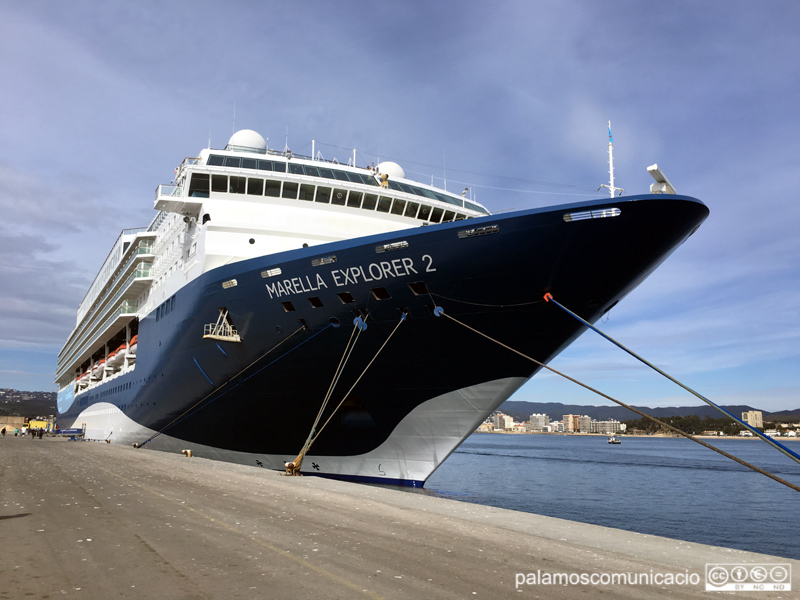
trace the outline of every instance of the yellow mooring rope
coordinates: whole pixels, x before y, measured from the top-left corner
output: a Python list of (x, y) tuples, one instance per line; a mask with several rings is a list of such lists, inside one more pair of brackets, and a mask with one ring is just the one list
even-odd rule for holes
[(285, 463), (286, 475), (299, 476), (303, 459), (313, 441), (317, 426), (334, 390), (337, 383), (361, 333), (366, 327), (362, 320), (357, 318), (354, 322), (354, 326), (334, 375), (318, 412), (313, 423), (308, 436), (299, 454), (293, 461)]
[[(345, 368), (340, 360), (340, 369), (338, 369), (325, 400), (316, 418), (306, 442), (303, 448), (294, 461), (285, 464), (286, 471), (285, 475), (299, 476), (303, 459), (310, 449), (313, 444), (336, 413), (346, 400), (388, 343), (400, 326), (407, 319), (407, 314), (403, 313), (399, 321), (387, 338), (383, 343), (327, 419), (316, 433), (315, 428), (319, 421), (326, 405), (341, 374), (341, 369)], [(362, 320), (359, 324), (359, 319), (355, 319), (354, 324), (359, 330), (359, 333), (366, 328), (366, 324)]]

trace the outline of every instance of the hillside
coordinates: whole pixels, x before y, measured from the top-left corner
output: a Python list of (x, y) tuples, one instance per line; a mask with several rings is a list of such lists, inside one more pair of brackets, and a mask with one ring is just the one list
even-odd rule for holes
[[(546, 414), (553, 420), (561, 420), (564, 414), (587, 415), (597, 420), (604, 420), (615, 419), (621, 421), (640, 418), (637, 414), (622, 407), (614, 405), (603, 406), (581, 405), (573, 405), (558, 403), (539, 403), (523, 401), (507, 401), (500, 406), (500, 410), (520, 421), (527, 421), (531, 414)], [(642, 406), (634, 407), (656, 418), (678, 416), (686, 416), (695, 415), (699, 417), (710, 416), (716, 418), (722, 414), (709, 405), (657, 408)], [(774, 413), (762, 411), (764, 421), (778, 420), (783, 421), (800, 420), (800, 408), (792, 410), (787, 410)], [(741, 413), (752, 410), (761, 410), (747, 405), (728, 405), (721, 407), (737, 417), (741, 417)]]
[(32, 418), (32, 417), (56, 415), (56, 398), (57, 394), (54, 392), (20, 391), (12, 389), (0, 389), (0, 416), (22, 416)]

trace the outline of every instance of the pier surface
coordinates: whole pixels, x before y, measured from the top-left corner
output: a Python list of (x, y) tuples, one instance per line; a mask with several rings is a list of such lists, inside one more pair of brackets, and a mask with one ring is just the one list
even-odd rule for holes
[[(706, 563), (790, 563), (793, 573), (792, 592), (735, 592), (733, 598), (795, 598), (800, 585), (800, 562), (444, 499), (424, 494), (309, 477), (288, 478), (267, 470), (114, 445), (47, 438), (41, 440), (7, 437), (0, 442), (0, 598), (71, 598), (246, 599), (463, 598), (578, 598), (603, 594), (615, 598), (670, 597), (677, 598), (710, 597), (705, 590)], [(591, 575), (607, 573), (698, 574), (698, 584), (590, 585), (520, 584), (520, 578), (558, 573)]]

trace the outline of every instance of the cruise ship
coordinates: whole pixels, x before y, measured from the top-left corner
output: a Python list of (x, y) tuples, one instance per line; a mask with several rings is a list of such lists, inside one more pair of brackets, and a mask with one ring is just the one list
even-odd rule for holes
[(154, 217), (148, 227), (122, 230), (78, 309), (76, 325), (59, 354), (57, 369), (59, 427), (83, 427), (86, 438), (187, 454), (289, 472), (419, 487), (483, 420), (542, 367), (507, 348), (546, 364), (580, 335), (585, 327), (542, 299), (547, 292), (590, 322), (597, 320), (635, 287), (697, 229), (709, 212), (698, 199), (667, 192), (622, 196), (493, 215), (474, 199), (410, 179), (394, 161), (358, 168), (355, 153), (347, 163), (308, 156), (273, 150), (257, 132), (241, 129), (221, 151), (208, 148), (177, 166), (172, 183), (155, 188)]

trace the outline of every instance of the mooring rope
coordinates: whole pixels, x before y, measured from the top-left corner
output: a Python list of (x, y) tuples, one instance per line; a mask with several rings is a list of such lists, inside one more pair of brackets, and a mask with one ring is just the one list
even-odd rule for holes
[[(143, 442), (139, 444), (134, 444), (134, 447), (141, 448), (170, 428), (209, 405), (231, 390), (227, 390), (209, 402), (204, 406), (200, 406), (210, 397), (224, 389), (227, 385), (290, 339), (299, 332), (307, 328), (302, 324), (298, 329), (260, 356), (239, 372), (224, 383), (213, 390), (200, 400), (188, 408), (169, 423)], [(248, 380), (253, 376), (276, 362), (294, 350), (298, 348), (332, 325), (329, 325), (324, 328), (309, 338), (246, 378), (238, 382), (237, 386)]]
[(440, 307), (436, 307), (433, 313), (437, 316), (443, 316), (485, 338), (549, 371), (566, 379), (641, 416), (720, 454), (756, 472), (766, 476), (800, 493), (800, 487), (779, 477), (728, 453), (675, 427), (641, 411), (594, 388), (559, 371), (507, 345), (449, 315)]
[(312, 444), (318, 437), (334, 415), (343, 404), (355, 387), (363, 377), (400, 326), (407, 319), (407, 313), (403, 313), (398, 323), (367, 365), (359, 376), (344, 396), (337, 406), (311, 441)]
[(285, 464), (286, 470), (286, 474), (294, 475), (298, 475), (304, 457), (313, 441), (317, 426), (338, 382), (361, 333), (365, 328), (363, 319), (357, 318), (353, 321), (354, 326), (325, 396), (307, 437), (298, 455), (294, 460)]
[[(347, 399), (352, 392), (393, 336), (399, 327), (407, 319), (407, 313), (404, 312), (401, 316), (400, 320), (355, 381), (323, 424), (314, 435), (313, 429), (306, 444), (295, 460), (285, 465), (287, 475), (300, 475), (300, 470), (303, 459), (319, 436)], [(323, 413), (321, 409), (318, 418)], [(360, 319), (356, 319), (355, 323)]]
[(796, 462), (800, 463), (800, 455), (765, 434), (744, 421), (738, 418), (723, 408), (676, 379), (634, 352), (555, 300), (551, 294), (547, 292), (544, 296), (545, 301), (552, 303), (580, 322), (585, 325), (616, 346), (698, 398), (749, 430), (754, 434)]

